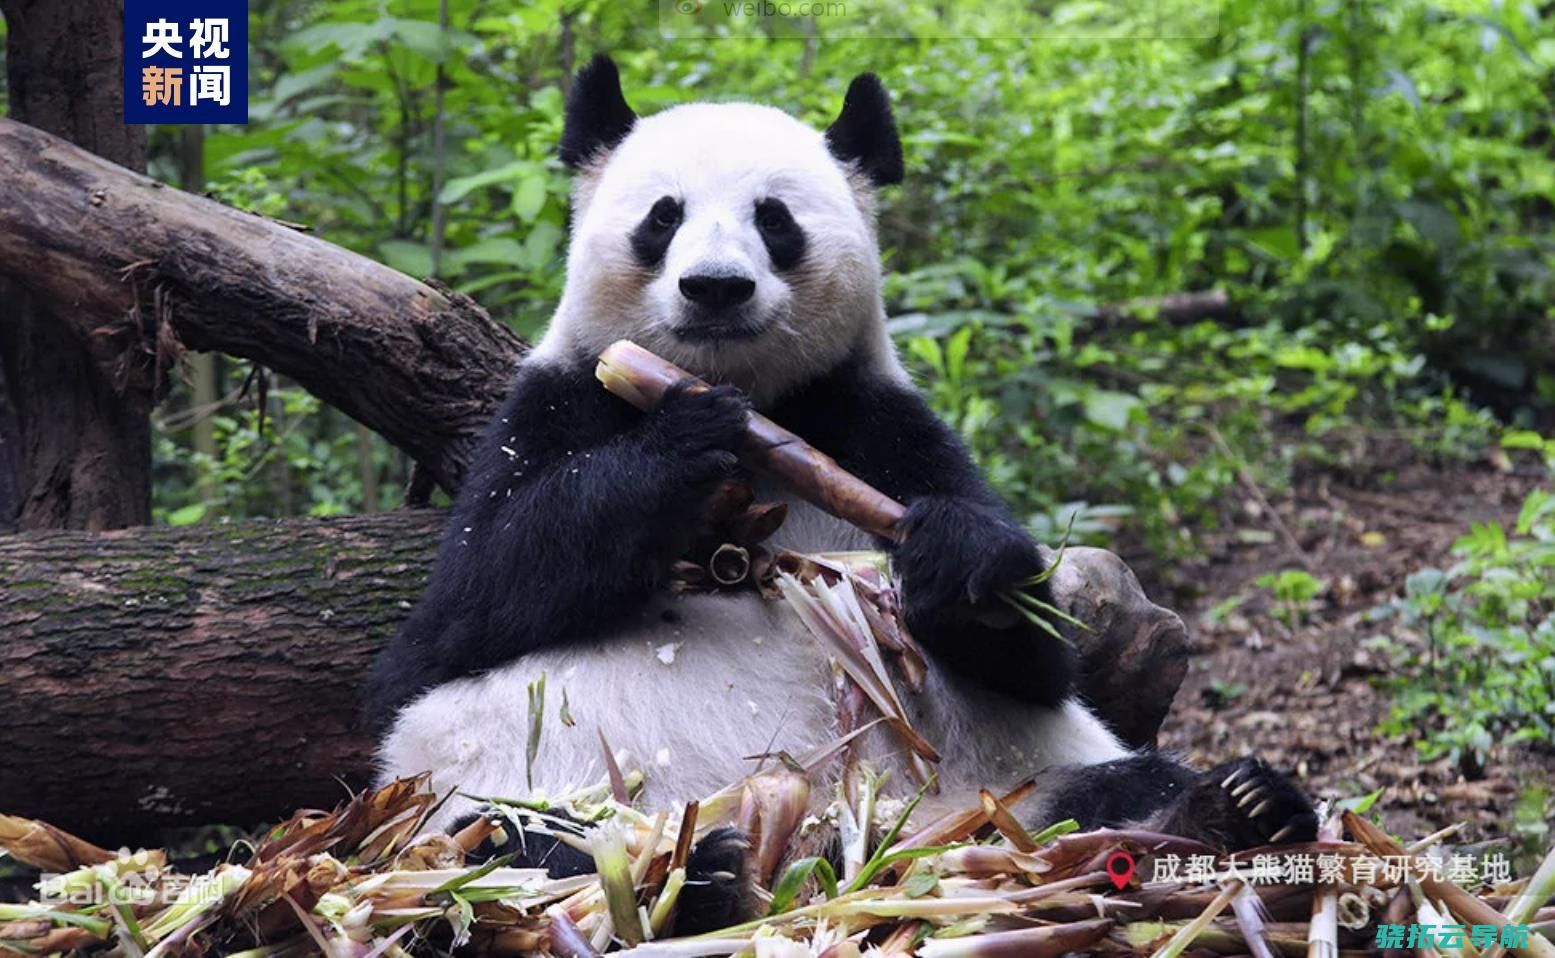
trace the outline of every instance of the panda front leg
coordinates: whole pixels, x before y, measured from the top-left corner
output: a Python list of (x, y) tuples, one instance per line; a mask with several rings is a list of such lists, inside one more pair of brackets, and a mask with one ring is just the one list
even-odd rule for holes
[(522, 370), (499, 419), (484, 439), (444, 537), (430, 581), (415, 609), (375, 662), (365, 698), (365, 723), (376, 732), (386, 732), (401, 709), (425, 690), (493, 669), (544, 647), (590, 643), (647, 601), (672, 560), (675, 544), (688, 539), (717, 483), (733, 470), (746, 419), (747, 400), (730, 386), (695, 393), (681, 385), (670, 390), (651, 413), (622, 415), (627, 407), (584, 376), (541, 366)]
[[(686, 862), (686, 880), (677, 903), (672, 928), (674, 936), (697, 935), (738, 924), (757, 916), (760, 904), (752, 867), (752, 846), (746, 835), (734, 827), (721, 827), (710, 832), (693, 846)], [(592, 874), (597, 870), (592, 856), (548, 831), (520, 828), (498, 814), (500, 831), (471, 850), (468, 861), (482, 864), (500, 856), (507, 858), (509, 867), (544, 869), (552, 879)], [(448, 831), (455, 834), (481, 818), (483, 813), (469, 813), (457, 819)], [(578, 835), (586, 839), (587, 828), (579, 824)]]
[[(991, 495), (926, 495), (911, 501), (904, 519), (902, 541), (893, 548), (892, 563), (900, 582), (906, 623), (911, 634), (953, 672), (985, 687), (1037, 706), (1058, 707), (1072, 697), (1077, 677), (1074, 651), (1069, 644), (1025, 621), (998, 598), (1001, 590), (1040, 574), (1045, 567), (1037, 544)], [(1025, 588), (1037, 598), (1052, 603), (1046, 582)]]
[(1192, 839), (1219, 850), (1237, 851), (1264, 845), (1315, 840), (1318, 822), (1310, 800), (1293, 782), (1258, 758), (1247, 757), (1230, 761), (1201, 772), (1159, 752), (1144, 752), (1103, 763), (1057, 769), (1039, 776), (1039, 791), (1046, 796), (1036, 816), (1041, 826), (1073, 817), (1083, 829), (1136, 827)]
[[(1040, 573), (1046, 568), (1038, 546), (989, 485), (956, 433), (934, 413), (922, 395), (899, 380), (857, 362), (848, 362), (770, 411), (771, 417), (836, 459), (841, 466), (908, 506), (897, 541), (884, 542), (900, 585), (907, 624), (914, 637), (951, 672), (1031, 705), (1058, 707), (1071, 696), (1077, 675), (1070, 646), (1025, 620), (999, 598), (1000, 591)], [(1049, 599), (1046, 583), (1029, 588), (1038, 599)]]

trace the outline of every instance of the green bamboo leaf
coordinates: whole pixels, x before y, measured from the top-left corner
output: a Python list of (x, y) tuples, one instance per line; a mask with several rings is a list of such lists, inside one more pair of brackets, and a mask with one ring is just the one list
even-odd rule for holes
[(792, 907), (802, 887), (813, 875), (818, 879), (828, 899), (838, 897), (838, 885), (834, 869), (825, 858), (814, 856), (800, 859), (792, 863), (785, 871), (773, 889), (773, 896), (769, 915), (779, 915)]
[(528, 685), (529, 732), (526, 747), (526, 783), (533, 789), (532, 770), (538, 754), (543, 724), (546, 673), (542, 672), (538, 680)]

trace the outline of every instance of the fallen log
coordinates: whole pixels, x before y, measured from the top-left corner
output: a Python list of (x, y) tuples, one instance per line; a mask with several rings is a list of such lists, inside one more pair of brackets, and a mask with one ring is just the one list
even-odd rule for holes
[(1208, 290), (1180, 292), (1158, 297), (1148, 297), (1118, 304), (1105, 304), (1097, 308), (1091, 318), (1095, 326), (1105, 330), (1140, 324), (1148, 318), (1153, 318), (1166, 324), (1184, 326), (1206, 321), (1225, 323), (1235, 318), (1237, 313), (1226, 291), (1221, 288)]
[(471, 442), (504, 394), (523, 344), (468, 297), (418, 281), (377, 262), (254, 214), (168, 187), (21, 123), (0, 118), (0, 273), (19, 280), (52, 305), (121, 391), (133, 386), (160, 392), (182, 350), (214, 351), (254, 360), (285, 374), (410, 454), (437, 484), (454, 491), (460, 482)]
[(246, 824), (272, 819), (292, 806), (330, 807), (367, 778), (371, 745), (355, 729), (359, 690), (373, 652), (393, 631), (425, 585), (443, 514), (424, 510), (326, 519), (226, 523), (171, 529), (143, 528), (106, 533), (36, 532), (0, 538), (0, 700), (5, 702), (0, 809), (28, 816), (47, 815), (65, 828), (118, 841), (160, 825), (224, 822)]

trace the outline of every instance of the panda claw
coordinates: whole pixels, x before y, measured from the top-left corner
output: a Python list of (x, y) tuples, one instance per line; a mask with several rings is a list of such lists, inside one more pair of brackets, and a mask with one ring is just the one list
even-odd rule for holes
[(1308, 799), (1292, 782), (1260, 760), (1244, 757), (1212, 770), (1199, 785), (1184, 794), (1173, 814), (1179, 820), (1166, 823), (1182, 829), (1179, 833), (1228, 850), (1243, 850), (1290, 840), (1299, 841), (1315, 838), (1317, 821)]

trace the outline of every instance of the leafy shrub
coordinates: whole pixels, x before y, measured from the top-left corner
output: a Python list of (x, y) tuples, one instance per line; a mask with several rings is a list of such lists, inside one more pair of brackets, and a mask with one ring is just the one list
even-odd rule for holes
[(1279, 604), (1274, 611), (1275, 617), (1290, 627), (1298, 626), (1304, 621), (1308, 604), (1320, 594), (1326, 586), (1324, 582), (1304, 570), (1286, 569), (1259, 577), (1254, 584), (1260, 587), (1270, 589)]
[[(178, 468), (199, 479), (163, 492), (156, 503), (155, 519), (177, 527), (213, 519), (301, 515), (324, 516), (363, 511), (368, 497), (363, 480), (384, 488), (374, 491), (376, 508), (397, 506), (402, 492), (386, 480), (393, 452), (381, 440), (369, 442), (359, 427), (298, 386), (285, 386), (269, 390), (261, 410), (252, 406), (228, 406), (211, 413), (218, 455), (213, 458), (174, 441), (179, 433), (160, 430), (156, 433), (158, 469), (164, 473)], [(329, 427), (317, 431), (312, 428), (322, 418)]]
[(1390, 642), (1398, 668), (1407, 674), (1387, 682), (1395, 697), (1383, 730), (1391, 734), (1418, 735), (1417, 746), (1428, 760), (1446, 755), (1472, 774), (1482, 769), (1495, 749), (1524, 742), (1555, 747), (1555, 495), (1543, 488), (1528, 494), (1511, 534), (1496, 522), (1478, 523), (1452, 547), (1458, 561), (1448, 569), (1424, 568), (1408, 577), (1403, 597), (1373, 611), (1376, 616), (1398, 620), (1425, 638), (1425, 649)]

